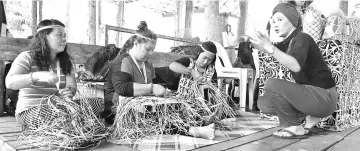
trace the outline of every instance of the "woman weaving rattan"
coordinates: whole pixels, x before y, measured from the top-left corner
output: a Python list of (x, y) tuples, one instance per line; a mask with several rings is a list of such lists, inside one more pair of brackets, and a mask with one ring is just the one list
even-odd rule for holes
[[(160, 99), (165, 95), (167, 91), (162, 85), (156, 84), (152, 84), (152, 82), (155, 77), (155, 71), (149, 59), (156, 45), (157, 37), (152, 31), (147, 28), (147, 25), (143, 20), (135, 34), (128, 39), (122, 49), (126, 49), (130, 53), (119, 54), (112, 62), (110, 68), (110, 73), (107, 78), (107, 86), (105, 99), (106, 103), (105, 112), (103, 112), (107, 115), (107, 120), (109, 124), (119, 125), (121, 121), (124, 125), (115, 127), (115, 129), (123, 129), (121, 133), (124, 133), (127, 126), (135, 122), (135, 120), (142, 120), (141, 117), (133, 117), (139, 114), (138, 113), (134, 113), (126, 119), (135, 119), (128, 122), (124, 123), (124, 119), (120, 120), (121, 116), (120, 114), (131, 114), (130, 112), (133, 112), (135, 107), (130, 107), (133, 109), (126, 110), (131, 101), (135, 100), (139, 102), (157, 98), (149, 96), (150, 95), (156, 96)], [(170, 124), (171, 129), (175, 129), (172, 133), (188, 134), (189, 135), (211, 139), (214, 137), (214, 130), (212, 126), (198, 127), (189, 127), (185, 125), (174, 125)], [(126, 135), (131, 135), (130, 132), (124, 135), (115, 132), (112, 134), (119, 138), (131, 137), (132, 139), (140, 137), (123, 136)], [(135, 124), (136, 127), (142, 127), (144, 133), (150, 128), (142, 125), (143, 124)], [(134, 130), (134, 127), (129, 127), (129, 131)], [(164, 114), (164, 116), (173, 116), (168, 114)], [(146, 116), (153, 114), (149, 112)], [(155, 131), (163, 131), (158, 129)], [(148, 133), (143, 135), (145, 136), (149, 134)], [(115, 115), (115, 122), (113, 119)]]
[[(75, 101), (71, 100), (77, 91), (72, 61), (68, 53), (66, 38), (66, 34), (64, 29), (65, 25), (59, 21), (51, 19), (52, 20), (44, 20), (39, 23), (33, 43), (29, 47), (30, 51), (25, 51), (19, 54), (14, 61), (10, 70), (6, 78), (6, 86), (11, 89), (19, 90), (19, 97), (16, 112), (16, 117), (19, 123), (23, 125), (26, 130), (30, 130), (29, 136), (47, 134), (40, 137), (35, 136), (31, 139), (35, 144), (41, 142), (36, 142), (38, 138), (42, 138), (47, 141), (55, 140), (50, 144), (63, 141), (54, 134), (53, 138), (51, 134), (61, 130), (64, 133), (75, 133), (79, 134), (77, 130), (82, 130), (82, 128), (97, 128), (103, 125), (99, 122), (95, 122), (89, 127), (80, 121), (97, 120), (94, 112), (97, 113), (101, 110), (102, 100), (98, 99)], [(58, 147), (68, 147), (67, 145), (74, 147), (81, 144), (71, 144), (63, 143), (62, 145), (52, 144)], [(48, 135), (49, 139), (43, 138)], [(76, 119), (72, 116), (76, 114)], [(79, 126), (81, 128), (74, 130)]]

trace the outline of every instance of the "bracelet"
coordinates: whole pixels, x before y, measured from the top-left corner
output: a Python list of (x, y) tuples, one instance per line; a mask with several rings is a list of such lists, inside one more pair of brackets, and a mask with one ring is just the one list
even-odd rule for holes
[(36, 84), (36, 83), (33, 78), (33, 72), (30, 72), (30, 79), (32, 83), (32, 84)]

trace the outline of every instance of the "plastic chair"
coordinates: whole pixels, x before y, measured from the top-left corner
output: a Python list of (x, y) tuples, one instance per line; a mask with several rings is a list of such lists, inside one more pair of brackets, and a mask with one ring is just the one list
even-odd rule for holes
[[(217, 49), (217, 52), (215, 66), (217, 74), (218, 79), (239, 79), (239, 94), (240, 100), (239, 105), (240, 103), (240, 108), (245, 108), (246, 106), (247, 81), (249, 83), (249, 87), (248, 91), (249, 95), (249, 108), (252, 109), (253, 102), (254, 86), (255, 78), (254, 78), (257, 74), (258, 73), (253, 74), (252, 78), (248, 79), (248, 75), (249, 69), (245, 68), (233, 68), (231, 61), (230, 61), (227, 53), (223, 46), (219, 43), (214, 41), (211, 41), (216, 45)], [(228, 86), (225, 87), (228, 88)], [(228, 92), (228, 90), (225, 91)]]

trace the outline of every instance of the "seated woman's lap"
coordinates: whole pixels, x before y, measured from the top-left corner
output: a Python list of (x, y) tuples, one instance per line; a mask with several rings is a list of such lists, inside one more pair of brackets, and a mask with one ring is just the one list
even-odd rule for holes
[[(43, 104), (41, 105), (35, 106), (31, 108), (16, 115), (17, 121), (22, 125), (31, 128), (36, 128), (42, 123), (40, 122), (46, 121), (50, 122), (51, 121), (58, 117), (57, 113), (47, 104)], [(88, 101), (89, 105), (92, 109), (95, 115), (97, 116), (101, 113), (100, 112), (104, 110), (104, 99), (98, 98), (86, 98)], [(79, 103), (79, 99), (73, 101)]]

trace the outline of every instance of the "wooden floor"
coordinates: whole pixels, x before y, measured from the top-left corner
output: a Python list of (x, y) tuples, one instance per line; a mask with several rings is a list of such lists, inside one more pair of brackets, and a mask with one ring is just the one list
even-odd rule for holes
[[(360, 151), (360, 126), (352, 127), (341, 132), (330, 132), (326, 135), (313, 136), (303, 140), (297, 139), (281, 139), (273, 137), (271, 134), (279, 129), (278, 127), (259, 132), (246, 136), (202, 147), (194, 150), (195, 151), (216, 151), (220, 150), (235, 151), (241, 150), (250, 151), (269, 151), (273, 150), (288, 151), (337, 151), (341, 150), (350, 151)], [(40, 151), (40, 149), (32, 148), (27, 145), (22, 145), (16, 140), (21, 131), (21, 127), (16, 121), (14, 117), (0, 117), (0, 151), (15, 151), (19, 150)], [(135, 150), (125, 146), (110, 144), (112, 143), (104, 143), (96, 148), (93, 148), (94, 151), (133, 151)]]

